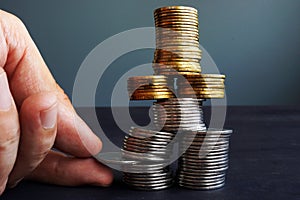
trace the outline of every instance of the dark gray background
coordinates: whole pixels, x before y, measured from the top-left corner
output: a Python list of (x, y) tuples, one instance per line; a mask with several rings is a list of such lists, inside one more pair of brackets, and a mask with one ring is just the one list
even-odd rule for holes
[[(137, 27), (154, 26), (153, 10), (158, 7), (169, 5), (190, 5), (196, 7), (199, 11), (200, 33), (200, 42), (211, 55), (222, 73), (227, 75), (227, 86), (228, 104), (233, 105), (285, 105), (300, 104), (300, 93), (298, 87), (300, 81), (300, 0), (220, 0), (182, 1), (176, 0), (168, 1), (130, 0), (109, 0), (105, 1), (95, 0), (82, 1), (74, 0), (54, 0), (50, 1), (26, 0), (0, 0), (0, 8), (15, 14), (23, 20), (40, 50), (45, 60), (59, 84), (63, 87), (67, 94), (71, 96), (75, 75), (83, 60), (94, 47), (107, 38), (122, 31)], [(118, 77), (125, 71), (137, 65), (151, 62), (153, 55), (153, 50), (146, 50), (129, 53), (123, 56), (115, 62), (107, 73), (107, 80)], [(113, 85), (113, 81), (104, 87), (99, 88), (96, 99), (98, 105), (110, 105), (108, 96)]]

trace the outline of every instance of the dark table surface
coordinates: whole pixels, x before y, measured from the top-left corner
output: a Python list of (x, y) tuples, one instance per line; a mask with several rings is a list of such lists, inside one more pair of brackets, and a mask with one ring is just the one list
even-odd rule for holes
[[(7, 191), (0, 199), (30, 199), (69, 200), (86, 199), (84, 200), (105, 199), (171, 199), (171, 200), (184, 199), (284, 199), (288, 200), (293, 199), (300, 199), (300, 106), (295, 107), (228, 107), (225, 127), (234, 129), (234, 134), (232, 134), (230, 148), (230, 163), (225, 187), (221, 189), (210, 191), (198, 191), (186, 189), (175, 186), (170, 189), (152, 192), (136, 191), (130, 189), (121, 182), (121, 172), (115, 172), (116, 176), (115, 180), (112, 186), (108, 188), (102, 188), (86, 186), (78, 187), (63, 187), (31, 182), (23, 182), (15, 188)], [(98, 113), (104, 113), (101, 123), (111, 132), (118, 132), (119, 130), (113, 122), (108, 109), (97, 109)], [(138, 108), (134, 110), (136, 115), (144, 115), (146, 108)], [(122, 141), (123, 134), (114, 134), (115, 140)]]

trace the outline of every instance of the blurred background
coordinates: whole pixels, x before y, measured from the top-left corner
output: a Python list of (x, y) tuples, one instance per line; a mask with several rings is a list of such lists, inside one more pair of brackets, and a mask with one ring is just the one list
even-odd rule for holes
[[(72, 96), (73, 85), (78, 68), (91, 50), (101, 42), (109, 37), (126, 30), (134, 28), (154, 26), (153, 9), (168, 5), (191, 5), (199, 10), (200, 36), (200, 42), (210, 54), (216, 63), (221, 73), (227, 74), (226, 87), (228, 105), (294, 105), (300, 103), (300, 93), (299, 89), (300, 81), (300, 0), (216, 0), (211, 1), (207, 0), (183, 1), (176, 0), (168, 1), (128, 0), (124, 1), (118, 0), (101, 1), (97, 0), (82, 1), (76, 0), (59, 0), (45, 1), (28, 0), (24, 1), (16, 0), (0, 0), (0, 8), (16, 15), (23, 20), (36, 44), (39, 48), (45, 60), (57, 81), (69, 96)], [(151, 62), (153, 58), (153, 49), (146, 49), (128, 53), (115, 61), (106, 72), (104, 80), (106, 84), (98, 87), (96, 98), (97, 106), (110, 106), (110, 95), (115, 82), (122, 74), (135, 66)]]

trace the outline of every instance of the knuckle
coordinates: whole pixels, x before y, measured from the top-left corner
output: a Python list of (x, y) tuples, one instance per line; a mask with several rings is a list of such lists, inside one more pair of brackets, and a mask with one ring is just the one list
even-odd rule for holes
[(24, 25), (21, 19), (15, 15), (4, 11), (2, 10), (0, 10), (0, 22), (4, 23), (7, 22), (15, 24), (19, 26), (24, 26)]
[(0, 152), (4, 152), (5, 151), (12, 146), (18, 144), (19, 140), (19, 132), (20, 132), (18, 127), (14, 128), (8, 129), (4, 131), (3, 132), (3, 128), (1, 131), (0, 140)]

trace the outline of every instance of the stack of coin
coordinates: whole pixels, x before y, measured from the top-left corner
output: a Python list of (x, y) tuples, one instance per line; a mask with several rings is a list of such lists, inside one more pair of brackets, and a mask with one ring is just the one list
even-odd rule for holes
[(156, 31), (156, 49), (154, 54), (153, 67), (155, 74), (175, 75), (178, 74), (197, 74), (201, 72), (200, 62), (202, 54), (201, 50), (199, 48), (198, 17), (197, 11), (195, 8), (183, 6), (169, 6), (156, 9), (154, 12)]
[(150, 100), (163, 99), (170, 98), (174, 97), (171, 86), (169, 86), (167, 77), (162, 75), (154, 75), (152, 76), (142, 76), (130, 77), (128, 80), (128, 92), (130, 96), (131, 100)]
[(188, 130), (193, 131), (202, 130), (206, 129), (205, 125), (203, 121), (202, 100), (201, 99), (183, 98), (171, 98), (173, 99), (168, 99), (156, 102), (152, 108), (153, 110), (154, 124), (158, 127), (162, 127), (162, 130), (171, 132), (175, 133), (179, 131), (183, 131)]
[(225, 83), (225, 75), (217, 74), (199, 74), (197, 75), (184, 75), (184, 77), (179, 77), (177, 82), (178, 84), (178, 95), (181, 97), (186, 97), (197, 96), (197, 98), (205, 99), (218, 98), (224, 98)]
[(173, 145), (172, 141), (174, 137), (173, 133), (154, 131), (137, 128), (131, 128), (129, 135), (125, 137), (123, 145), (123, 156), (128, 158), (135, 159), (139, 161), (138, 163), (130, 167), (130, 172), (124, 172), (123, 181), (127, 184), (135, 189), (146, 190), (155, 190), (164, 189), (170, 187), (173, 183), (173, 179), (172, 172), (168, 165), (170, 157), (172, 153)]
[[(156, 190), (170, 187), (173, 182), (172, 174), (169, 165), (174, 142), (179, 142), (179, 153), (184, 152), (179, 159), (177, 174), (179, 186), (194, 189), (214, 189), (222, 187), (225, 182), (226, 169), (228, 168), (228, 158), (229, 138), (231, 131), (215, 130), (207, 131), (203, 118), (202, 101), (207, 99), (224, 97), (225, 83), (224, 85), (225, 76), (217, 74), (201, 74), (200, 62), (202, 57), (202, 52), (199, 48), (198, 17), (197, 9), (184, 6), (170, 6), (156, 9), (154, 13), (156, 30), (156, 48), (152, 66), (154, 70), (154, 76), (144, 76), (132, 77), (128, 79), (128, 91), (131, 100), (157, 100), (152, 107), (155, 130), (146, 130), (134, 127), (124, 139), (123, 148), (123, 157), (139, 161), (131, 166), (131, 170), (125, 170), (123, 178), (125, 183), (136, 189), (149, 190)], [(175, 136), (180, 139), (173, 142)]]
[(179, 161), (178, 175), (178, 179), (179, 185), (187, 188), (194, 189), (204, 189), (202, 190), (216, 189), (224, 186), (225, 182), (226, 171), (228, 168), (228, 157), (229, 141), (229, 137), (232, 131), (228, 130), (207, 130), (209, 131), (191, 132), (184, 134), (184, 135), (180, 144), (180, 149), (184, 152)]

